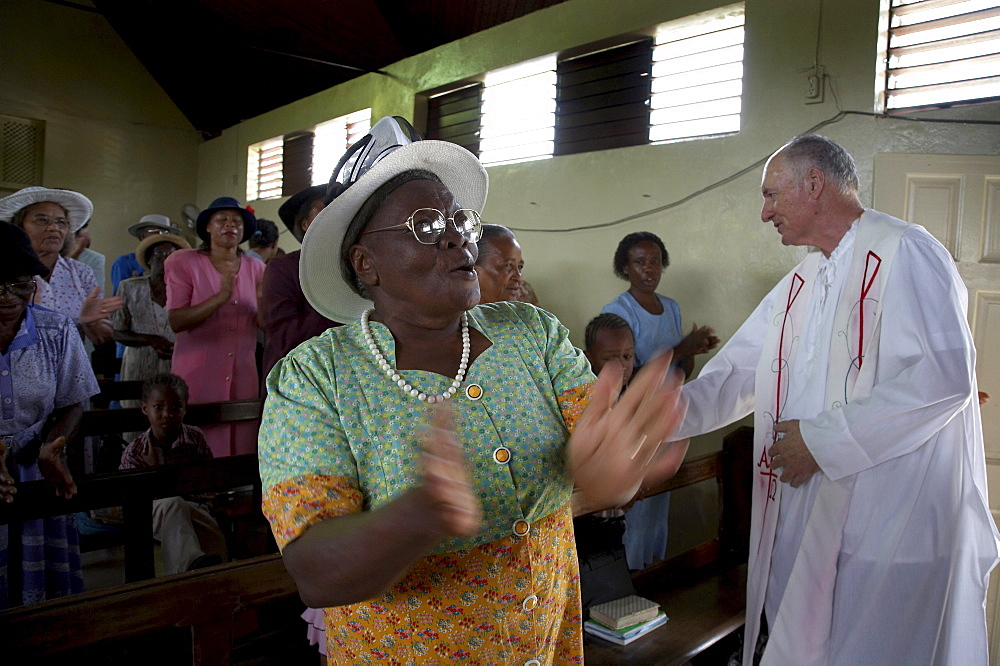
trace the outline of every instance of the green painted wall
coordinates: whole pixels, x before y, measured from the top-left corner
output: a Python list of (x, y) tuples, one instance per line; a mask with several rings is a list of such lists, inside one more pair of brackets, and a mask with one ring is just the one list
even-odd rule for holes
[(163, 213), (178, 221), (182, 204), (194, 200), (200, 136), (101, 15), (39, 0), (4, 0), (0, 5), (0, 113), (46, 121), (43, 185), (78, 190), (91, 198), (96, 205), (91, 230), (93, 248), (107, 256), (107, 269), (118, 255), (135, 250), (137, 240), (123, 231), (146, 213)]

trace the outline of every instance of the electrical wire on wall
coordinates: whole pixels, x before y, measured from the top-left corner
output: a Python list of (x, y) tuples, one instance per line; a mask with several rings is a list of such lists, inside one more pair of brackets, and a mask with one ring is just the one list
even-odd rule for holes
[[(554, 229), (530, 228), (510, 226), (511, 231), (537, 233), (565, 233), (613, 227), (669, 210), (682, 205), (735, 180), (748, 173), (754, 171), (764, 165), (772, 153), (730, 175), (669, 203), (610, 221), (564, 228)], [(824, 127), (832, 124), (852, 115), (909, 122), (978, 125), (1000, 125), (1000, 121), (967, 119), (918, 118), (898, 116), (881, 113), (847, 110), (842, 110), (833, 116), (816, 124), (801, 134), (813, 133)]]

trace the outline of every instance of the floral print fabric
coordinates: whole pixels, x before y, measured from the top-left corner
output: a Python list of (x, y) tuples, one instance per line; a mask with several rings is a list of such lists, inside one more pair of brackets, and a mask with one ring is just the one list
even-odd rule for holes
[[(469, 314), (470, 324), (493, 343), (471, 365), (459, 394), (451, 401), (457, 439), (463, 444), (471, 480), (484, 511), (483, 528), (474, 538), (447, 540), (431, 556), (421, 559), (391, 591), (376, 600), (326, 610), (329, 657), (332, 661), (420, 663), (461, 659), (475, 663), (526, 661), (582, 662), (578, 575), (570, 503), (572, 484), (564, 472), (563, 451), (572, 424), (586, 402), (594, 378), (582, 353), (570, 344), (565, 329), (548, 313), (517, 302), (475, 307)], [(259, 443), (265, 510), (281, 548), (321, 519), (382, 507), (419, 482), (421, 434), (431, 407), (403, 394), (375, 363), (357, 323), (331, 330), (297, 348), (277, 365), (268, 378), (268, 397)], [(427, 393), (441, 393), (453, 380), (430, 372), (406, 371), (407, 380)], [(394, 363), (394, 341), (387, 328), (373, 322), (372, 332), (387, 361)], [(480, 400), (468, 399), (466, 389), (471, 383), (483, 388)], [(516, 536), (513, 526), (521, 520), (530, 527), (526, 536)]]

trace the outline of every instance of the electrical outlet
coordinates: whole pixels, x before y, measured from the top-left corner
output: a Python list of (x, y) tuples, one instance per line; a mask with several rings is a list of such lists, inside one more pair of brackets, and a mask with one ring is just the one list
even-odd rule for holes
[(805, 104), (811, 104), (822, 103), (824, 99), (825, 77), (824, 71), (822, 66), (816, 65), (807, 77), (805, 95)]

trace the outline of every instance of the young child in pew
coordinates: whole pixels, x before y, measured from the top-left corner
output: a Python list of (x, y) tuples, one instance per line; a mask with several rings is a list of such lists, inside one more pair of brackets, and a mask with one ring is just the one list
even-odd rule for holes
[[(150, 428), (134, 439), (122, 453), (120, 470), (146, 469), (163, 465), (195, 462), (213, 457), (201, 429), (183, 423), (188, 401), (188, 386), (182, 378), (174, 374), (164, 372), (144, 381), (141, 399), (141, 409), (150, 424)], [(161, 544), (165, 570), (167, 574), (187, 571), (222, 563), (226, 557), (226, 541), (215, 520), (203, 505), (179, 497), (171, 497), (153, 501), (153, 535)]]
[[(574, 523), (580, 572), (581, 600), (585, 616), (591, 606), (635, 594), (628, 569), (623, 539), (625, 531), (624, 509), (610, 509), (596, 513), (575, 518)], [(631, 327), (622, 317), (611, 313), (602, 313), (588, 323), (585, 330), (584, 351), (595, 374), (600, 373), (606, 363), (619, 363), (623, 369), (622, 390), (627, 386), (634, 369), (634, 342)]]

